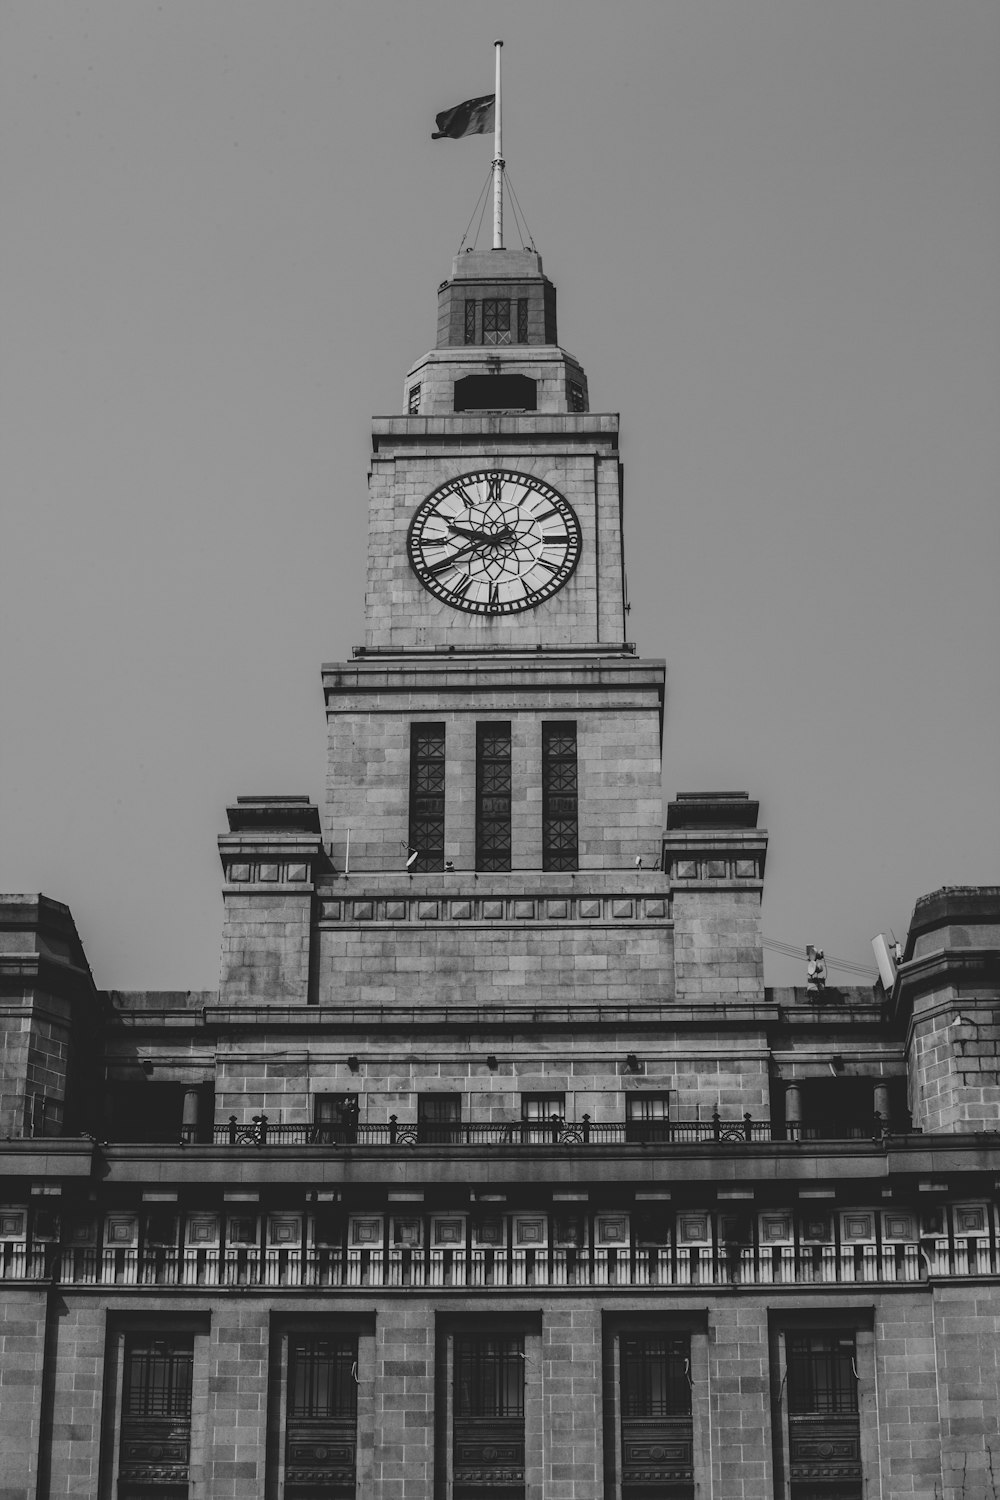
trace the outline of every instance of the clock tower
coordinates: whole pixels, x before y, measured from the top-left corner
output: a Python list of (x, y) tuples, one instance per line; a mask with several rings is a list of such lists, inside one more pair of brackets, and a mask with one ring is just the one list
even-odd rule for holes
[(535, 252), (499, 250), (459, 254), (438, 293), (438, 343), (410, 368), (403, 386), (404, 412), (373, 421), (365, 643), (350, 664), (324, 668), (330, 738), (326, 834), (336, 868), (354, 877), (403, 871), (418, 876), (557, 875), (634, 870), (641, 859), (653, 875), (661, 832), (660, 747), (663, 664), (638, 661), (625, 635), (621, 470), (617, 415), (590, 412), (584, 368), (557, 342), (555, 289)]

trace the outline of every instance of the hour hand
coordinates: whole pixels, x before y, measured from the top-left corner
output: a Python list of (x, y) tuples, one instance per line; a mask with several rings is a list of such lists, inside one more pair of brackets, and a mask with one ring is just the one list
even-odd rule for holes
[(475, 529), (471, 529), (462, 526), (455, 522), (449, 520), (447, 523), (450, 531), (456, 535), (474, 541), (486, 540), (489, 534)]

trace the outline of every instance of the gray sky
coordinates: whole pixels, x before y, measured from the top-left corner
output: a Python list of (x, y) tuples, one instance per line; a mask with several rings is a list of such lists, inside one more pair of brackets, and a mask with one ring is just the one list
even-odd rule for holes
[[(0, 15), (0, 126), (3, 520), (0, 888), (40, 891), (70, 904), (102, 986), (206, 988), (216, 984), (222, 908), (215, 838), (237, 793), (322, 793), (325, 746), (319, 667), (361, 641), (369, 416), (399, 410), (403, 372), (434, 340), (435, 299), (488, 170), (491, 138), (431, 142), (434, 113), (492, 87), (493, 36), (505, 38), (505, 150), (514, 186), (559, 295), (560, 339), (586, 365), (593, 408), (621, 411), (632, 634), (644, 654), (668, 659), (665, 792), (747, 788), (772, 836), (763, 916), (766, 935), (868, 965), (876, 930), (904, 931), (916, 896), (942, 885), (998, 880), (1000, 337), (1000, 7), (992, 0), (659, 0), (655, 3), (249, 0), (7, 0)], [(768, 955), (769, 983), (801, 981), (801, 968)]]

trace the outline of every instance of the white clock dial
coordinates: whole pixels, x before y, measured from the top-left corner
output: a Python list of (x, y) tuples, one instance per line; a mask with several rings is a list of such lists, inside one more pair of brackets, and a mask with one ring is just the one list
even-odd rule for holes
[(581, 548), (580, 526), (572, 507), (555, 489), (532, 476), (505, 470), (485, 470), (462, 475), (439, 487), (421, 504), (413, 518), (407, 539), (410, 563), (424, 587), (451, 606), (474, 614), (497, 615), (518, 612), (535, 606), (554, 595), (567, 581), (577, 565)]

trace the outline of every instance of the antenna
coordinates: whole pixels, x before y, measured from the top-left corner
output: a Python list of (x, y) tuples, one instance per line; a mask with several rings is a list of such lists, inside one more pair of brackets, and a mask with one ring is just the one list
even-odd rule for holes
[(503, 249), (503, 174), (505, 165), (502, 152), (501, 54), (503, 40), (496, 40), (494, 44), (495, 50), (495, 91), (493, 175), (494, 181), (493, 240), (493, 249)]
[(871, 943), (883, 988), (888, 993), (892, 991), (896, 975), (896, 964), (894, 947), (891, 947), (885, 935), (880, 933), (872, 939)]

